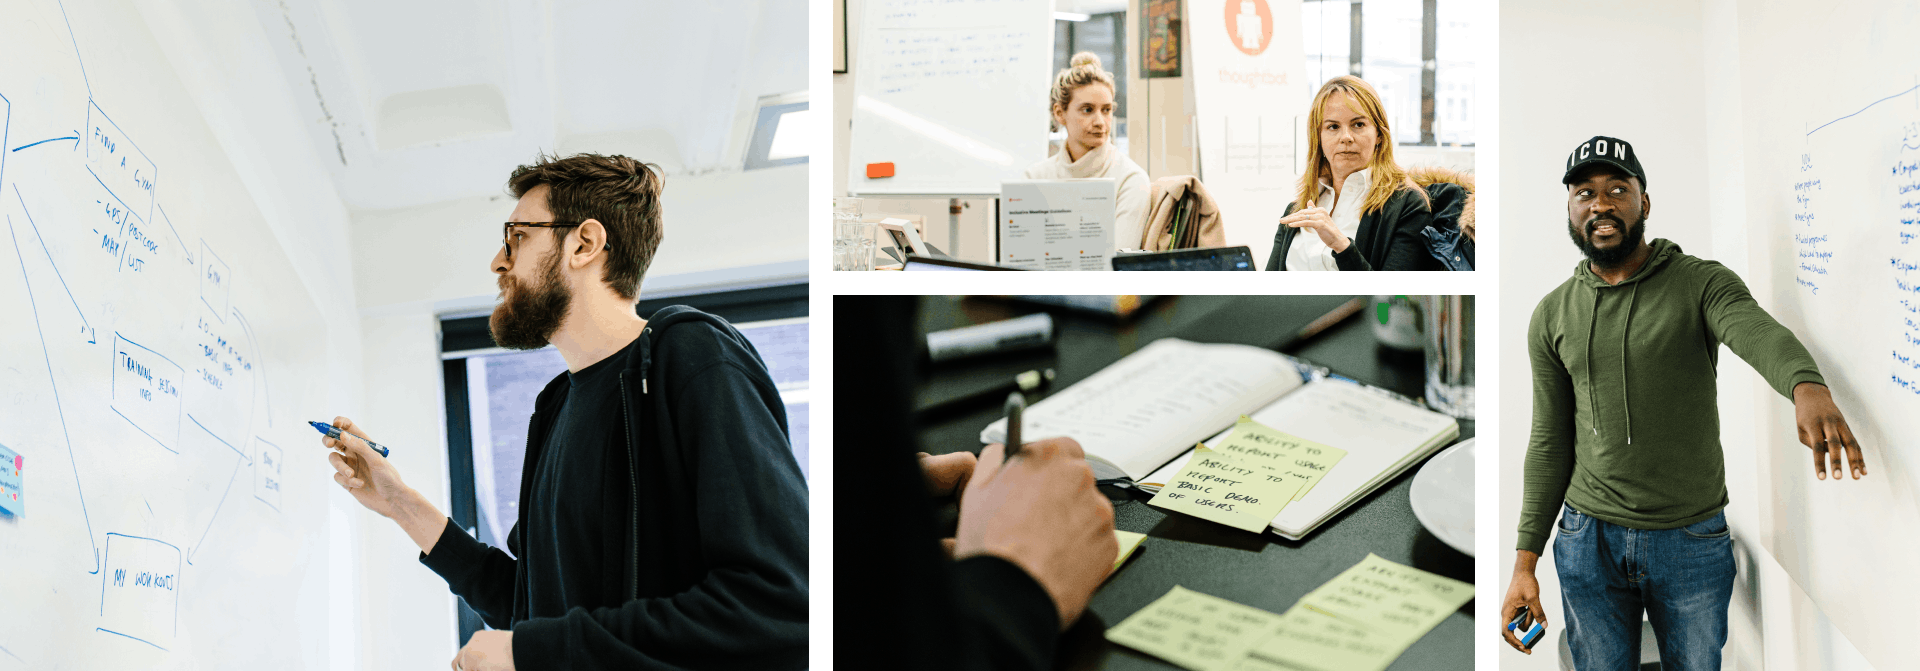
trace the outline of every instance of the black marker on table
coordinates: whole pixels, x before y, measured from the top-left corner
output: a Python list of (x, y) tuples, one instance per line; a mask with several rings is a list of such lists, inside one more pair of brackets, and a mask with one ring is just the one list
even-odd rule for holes
[[(341, 440), (342, 436), (346, 434), (330, 424), (316, 421), (311, 421), (308, 423), (325, 436), (337, 440)], [(369, 440), (361, 439), (372, 449), (378, 453), (383, 457), (387, 457), (389, 453), (388, 449), (380, 445)]]

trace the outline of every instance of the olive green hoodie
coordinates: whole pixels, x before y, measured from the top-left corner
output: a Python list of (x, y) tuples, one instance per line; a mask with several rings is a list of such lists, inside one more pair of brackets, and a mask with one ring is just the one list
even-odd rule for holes
[(1584, 514), (1632, 529), (1669, 529), (1711, 518), (1728, 503), (1716, 401), (1716, 364), (1721, 342), (1753, 367), (1776, 391), (1789, 398), (1798, 382), (1824, 383), (1811, 356), (1794, 335), (1759, 307), (1740, 278), (1719, 263), (1687, 255), (1672, 241), (1655, 239), (1649, 260), (1619, 285), (1608, 285), (1580, 261), (1573, 276), (1539, 302), (1530, 321), (1528, 343), (1533, 380), (1532, 433), (1526, 460), (1518, 548), (1539, 553), (1544, 547), (1563, 500)]

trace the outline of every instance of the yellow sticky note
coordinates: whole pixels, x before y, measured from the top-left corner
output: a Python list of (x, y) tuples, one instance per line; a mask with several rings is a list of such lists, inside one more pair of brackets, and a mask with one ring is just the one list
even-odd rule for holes
[(1194, 671), (1225, 671), (1255, 645), (1274, 634), (1281, 618), (1273, 613), (1176, 586), (1165, 595), (1106, 631), (1106, 639), (1142, 651)]
[(1362, 627), (1297, 605), (1283, 614), (1277, 634), (1263, 640), (1250, 649), (1245, 660), (1231, 671), (1263, 671), (1283, 669), (1321, 671), (1378, 671), (1390, 665), (1412, 642), (1374, 632)]
[(1303, 498), (1324, 475), (1348, 453), (1339, 448), (1317, 443), (1267, 427), (1243, 415), (1236, 423), (1231, 434), (1213, 450), (1231, 454), (1302, 480), (1304, 484), (1292, 500)]
[(1146, 534), (1125, 531), (1116, 529), (1114, 533), (1119, 546), (1117, 557), (1113, 565), (1113, 570), (1117, 570), (1135, 550), (1146, 537)]
[(1240, 459), (1202, 447), (1197, 448), (1187, 464), (1148, 503), (1167, 510), (1180, 512), (1248, 531), (1262, 532), (1302, 485), (1302, 481)]
[(1472, 585), (1467, 583), (1403, 565), (1370, 554), (1367, 558), (1302, 598), (1302, 605), (1358, 624), (1391, 638), (1405, 638), (1408, 644), (1417, 639), (1473, 597)]

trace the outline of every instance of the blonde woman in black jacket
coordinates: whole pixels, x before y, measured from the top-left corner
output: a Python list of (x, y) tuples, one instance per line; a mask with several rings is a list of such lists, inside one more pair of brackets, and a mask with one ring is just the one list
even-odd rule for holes
[(1266, 270), (1362, 271), (1367, 270), (1442, 270), (1428, 251), (1421, 232), (1432, 220), (1429, 198), (1394, 160), (1392, 135), (1380, 98), (1371, 86), (1357, 77), (1341, 76), (1329, 80), (1314, 97), (1309, 119), (1314, 131), (1308, 134), (1308, 166), (1301, 178), (1298, 194), (1280, 221)]

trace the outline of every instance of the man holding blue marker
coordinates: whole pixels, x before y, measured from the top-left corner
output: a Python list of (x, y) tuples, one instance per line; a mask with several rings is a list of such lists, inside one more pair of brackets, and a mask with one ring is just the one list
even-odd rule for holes
[(339, 482), (359, 503), (399, 524), (421, 550), (420, 561), (441, 576), (495, 630), (477, 632), (451, 664), (458, 671), (521, 669), (798, 669), (808, 664), (808, 491), (790, 446), (784, 407), (762, 360), (744, 336), (718, 317), (682, 306), (668, 307), (643, 320), (635, 311), (640, 279), (662, 238), (658, 169), (623, 156), (546, 157), (515, 170), (508, 185), (519, 201), (505, 227), (504, 247), (492, 260), (503, 298), (489, 321), (494, 340), (505, 348), (528, 349), (554, 345), (569, 367), (536, 398), (523, 472), (518, 519), (506, 541), (511, 556), (468, 535), (401, 479), (393, 464), (367, 446), (366, 433), (342, 416), (333, 425), (359, 439), (323, 438)]

